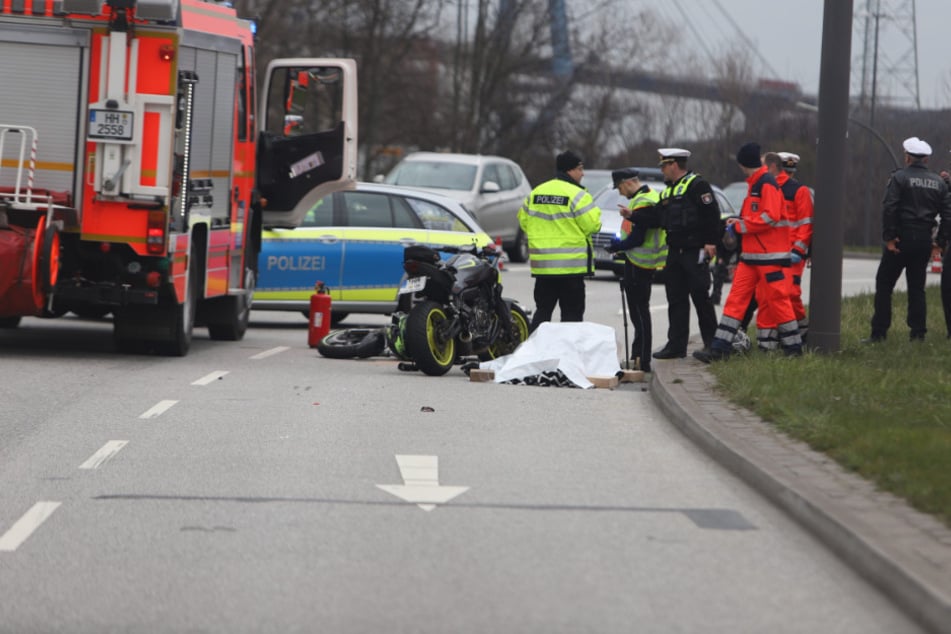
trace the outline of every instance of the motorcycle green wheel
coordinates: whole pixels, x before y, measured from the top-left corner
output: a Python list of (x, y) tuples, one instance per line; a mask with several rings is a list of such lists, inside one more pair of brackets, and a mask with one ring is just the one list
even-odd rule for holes
[(495, 342), (479, 355), (480, 361), (488, 361), (512, 353), (523, 342), (529, 337), (529, 319), (523, 310), (517, 305), (513, 303), (509, 305), (510, 310), (511, 330), (507, 337), (502, 333)]
[(443, 335), (448, 323), (448, 317), (439, 303), (432, 301), (425, 301), (416, 305), (407, 316), (405, 330), (407, 354), (426, 375), (437, 376), (443, 375), (451, 369), (456, 356), (456, 341)]

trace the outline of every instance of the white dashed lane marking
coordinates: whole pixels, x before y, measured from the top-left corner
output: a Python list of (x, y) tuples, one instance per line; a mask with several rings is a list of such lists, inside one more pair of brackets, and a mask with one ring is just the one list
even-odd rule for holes
[(81, 469), (97, 469), (119, 452), (129, 442), (125, 440), (113, 440), (108, 442), (81, 465), (78, 467)]
[(175, 405), (179, 401), (175, 400), (162, 400), (151, 408), (139, 416), (140, 419), (148, 419), (157, 417)]
[(29, 510), (0, 537), (0, 552), (11, 552), (16, 550), (41, 525), (42, 525), (62, 503), (53, 501), (42, 501), (37, 503)]
[(290, 349), (289, 347), (285, 346), (280, 346), (259, 353), (254, 355), (249, 358), (255, 360), (261, 359), (277, 354), (281, 353)]
[(195, 385), (202, 386), (207, 385), (223, 377), (229, 373), (228, 371), (219, 371), (221, 370), (212, 372), (205, 376), (197, 380), (192, 382), (191, 385)]

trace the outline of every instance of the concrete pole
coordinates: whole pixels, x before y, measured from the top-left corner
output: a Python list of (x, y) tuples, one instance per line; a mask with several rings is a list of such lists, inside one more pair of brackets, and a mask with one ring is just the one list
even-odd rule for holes
[(817, 172), (811, 284), (810, 289), (810, 323), (808, 343), (823, 353), (840, 351), (842, 267), (844, 228), (843, 216), (845, 171), (847, 162), (846, 146), (848, 121), (853, 0), (825, 0), (822, 36), (822, 50), (820, 74), (817, 153)]

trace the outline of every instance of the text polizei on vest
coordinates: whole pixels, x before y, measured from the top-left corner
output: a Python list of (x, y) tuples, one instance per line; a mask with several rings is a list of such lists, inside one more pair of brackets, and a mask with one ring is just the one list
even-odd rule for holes
[(911, 177), (908, 182), (911, 187), (931, 189), (935, 190), (939, 190), (940, 186), (938, 181), (930, 179), (926, 179), (915, 177)]
[(539, 194), (534, 196), (533, 201), (534, 204), (543, 205), (559, 205), (563, 206), (569, 203), (568, 197), (564, 196), (552, 195)]

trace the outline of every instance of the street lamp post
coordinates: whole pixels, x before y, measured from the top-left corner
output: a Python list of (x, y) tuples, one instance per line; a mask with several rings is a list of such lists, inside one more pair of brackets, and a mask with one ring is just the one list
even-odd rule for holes
[(818, 113), (817, 164), (816, 204), (813, 265), (810, 292), (810, 320), (809, 343), (821, 352), (836, 352), (840, 350), (841, 326), (842, 243), (843, 229), (842, 207), (844, 200), (843, 186), (845, 173), (848, 118), (850, 60), (853, 0), (825, 0), (824, 7), (819, 95), (822, 108)]

